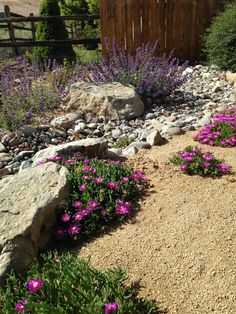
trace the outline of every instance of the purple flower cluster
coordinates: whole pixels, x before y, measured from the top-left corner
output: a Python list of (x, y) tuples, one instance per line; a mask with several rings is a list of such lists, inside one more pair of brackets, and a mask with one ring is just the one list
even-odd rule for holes
[(81, 78), (83, 80), (91, 80), (98, 83), (105, 82), (120, 82), (124, 84), (130, 84), (134, 86), (139, 94), (148, 97), (159, 97), (168, 95), (185, 81), (187, 77), (182, 75), (187, 65), (180, 66), (178, 60), (172, 57), (173, 52), (169, 57), (156, 57), (157, 43), (152, 48), (150, 44), (143, 45), (136, 49), (135, 57), (129, 56), (124, 49), (120, 49), (118, 44), (114, 41), (110, 44), (107, 40), (106, 44), (108, 57), (103, 59), (99, 62), (93, 62), (88, 65), (88, 71), (91, 75), (89, 79), (87, 74), (83, 74)]
[(221, 175), (230, 171), (232, 167), (222, 163), (222, 161), (215, 158), (212, 153), (208, 152), (204, 152), (201, 148), (196, 147), (194, 148), (190, 146), (178, 152), (178, 154), (174, 155), (170, 160), (173, 164), (179, 166), (179, 169), (185, 173), (190, 174), (197, 174), (205, 176), (216, 175)]
[[(43, 285), (43, 281), (40, 279), (35, 279), (28, 281), (26, 285), (28, 289), (30, 295), (31, 294), (38, 292), (41, 289)], [(28, 301), (24, 299), (20, 301), (15, 305), (15, 310), (18, 312), (22, 312), (24, 311), (26, 306), (28, 303)]]
[(1, 111), (2, 119), (0, 119), (0, 127), (3, 126), (10, 129), (15, 129), (21, 125), (30, 123), (34, 114), (45, 111), (58, 105), (60, 101), (60, 97), (65, 88), (63, 80), (59, 81), (58, 79), (61, 74), (61, 68), (54, 62), (49, 61), (48, 63), (51, 63), (50, 67), (46, 67), (45, 72), (35, 64), (30, 64), (24, 57), (19, 57), (17, 60), (17, 64), (7, 66), (1, 69), (0, 76), (0, 90), (2, 106), (1, 107)]
[(194, 139), (202, 144), (206, 144), (211, 146), (234, 147), (236, 146), (236, 108), (230, 108), (222, 113), (216, 114), (212, 120), (212, 123), (205, 126), (201, 131), (197, 133)]
[(71, 178), (73, 180), (72, 185), (74, 189), (73, 195), (66, 208), (63, 208), (63, 212), (58, 217), (58, 225), (55, 231), (55, 237), (59, 239), (80, 237), (84, 234), (89, 234), (91, 230), (97, 229), (95, 225), (103, 224), (114, 219), (122, 220), (124, 216), (128, 216), (131, 212), (131, 204), (128, 200), (132, 198), (138, 193), (144, 189), (147, 179), (142, 171), (138, 171), (132, 172), (132, 170), (118, 163), (107, 160), (97, 160), (97, 158), (89, 159), (83, 159), (82, 155), (74, 156), (74, 159), (65, 159), (58, 155), (46, 159), (42, 164), (48, 161), (53, 161), (65, 164), (72, 173)]

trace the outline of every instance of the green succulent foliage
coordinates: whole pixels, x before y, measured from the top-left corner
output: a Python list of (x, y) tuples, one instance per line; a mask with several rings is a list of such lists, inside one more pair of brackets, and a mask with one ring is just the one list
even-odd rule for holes
[(224, 70), (230, 70), (234, 72), (236, 71), (236, 3), (232, 3), (227, 6), (225, 10), (215, 17), (212, 24), (208, 30), (203, 38), (204, 52), (206, 53), (209, 63), (214, 64), (218, 66)]
[(88, 7), (90, 13), (99, 13), (99, 0), (86, 0)]
[[(123, 284), (126, 278), (125, 271), (120, 268), (110, 269), (101, 271), (91, 267), (89, 261), (79, 259), (69, 254), (60, 255), (56, 252), (49, 252), (42, 256), (42, 261), (33, 263), (27, 272), (26, 276), (22, 277), (12, 273), (8, 278), (5, 287), (0, 289), (0, 313), (9, 314), (16, 313), (15, 308), (15, 304), (21, 300), (27, 300), (24, 312), (26, 314), (32, 313), (43, 314), (73, 314), (77, 313), (92, 314), (103, 314), (105, 305), (111, 302), (117, 302), (119, 309), (119, 313), (134, 314), (138, 314), (159, 313), (153, 302), (144, 300), (137, 298), (139, 288), (136, 284), (128, 287)], [(37, 278), (43, 281), (43, 287), (35, 293), (31, 294), (27, 291), (26, 283), (33, 278)]]
[[(65, 59), (71, 62), (75, 61), (76, 57), (75, 53), (71, 44), (65, 44), (52, 47), (37, 47), (33, 49), (33, 54), (32, 59), (39, 64), (44, 65), (45, 60), (52, 59), (56, 59), (58, 63), (63, 63), (64, 59)], [(42, 21), (38, 23), (36, 33), (36, 37), (38, 41), (61, 40), (65, 40), (69, 38), (64, 22), (61, 20), (53, 20), (51, 21)], [(60, 15), (60, 8), (57, 0), (42, 0), (40, 8), (40, 16), (49, 16)]]

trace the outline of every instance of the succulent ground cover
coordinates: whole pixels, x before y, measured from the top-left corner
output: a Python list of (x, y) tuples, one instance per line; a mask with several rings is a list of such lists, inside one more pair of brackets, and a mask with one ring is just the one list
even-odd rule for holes
[(178, 166), (180, 170), (187, 174), (192, 175), (197, 174), (203, 176), (219, 176), (229, 172), (231, 170), (231, 166), (224, 164), (222, 160), (215, 158), (212, 153), (208, 152), (204, 152), (201, 148), (189, 146), (182, 150), (181, 150), (170, 158), (170, 162), (175, 165)]
[(58, 314), (68, 314), (81, 313), (90, 314), (99, 313), (112, 314), (116, 313), (139, 314), (158, 313), (154, 303), (137, 298), (138, 286), (125, 286), (124, 283), (126, 276), (125, 271), (120, 268), (110, 269), (102, 271), (96, 269), (91, 266), (88, 260), (81, 260), (69, 254), (60, 255), (55, 252), (49, 252), (42, 256), (41, 260), (32, 264), (25, 276), (20, 276), (13, 274), (8, 278), (6, 288), (0, 288), (0, 312), (6, 314), (17, 313)]
[[(72, 190), (66, 203), (62, 205), (58, 213), (58, 225), (55, 231), (55, 236), (59, 239), (80, 239), (103, 230), (107, 225), (116, 223), (123, 220), (132, 214), (132, 205), (131, 201), (137, 198), (144, 191), (147, 184), (147, 179), (142, 171), (135, 171), (118, 161), (114, 161), (93, 159), (86, 159), (78, 154), (72, 159), (64, 158), (60, 156), (56, 156), (47, 160), (54, 161), (64, 165), (70, 170), (70, 179)], [(45, 160), (41, 162), (42, 167)]]
[(232, 147), (236, 146), (236, 108), (228, 108), (224, 112), (216, 114), (213, 118), (211, 124), (207, 124), (202, 130), (197, 133), (194, 139), (202, 144), (207, 144), (211, 146)]

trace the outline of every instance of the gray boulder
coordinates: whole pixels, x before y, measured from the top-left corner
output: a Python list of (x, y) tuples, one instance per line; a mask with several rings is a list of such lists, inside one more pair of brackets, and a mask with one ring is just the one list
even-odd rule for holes
[(90, 113), (96, 117), (100, 116), (104, 116), (108, 119), (114, 120), (121, 119), (131, 120), (142, 115), (144, 111), (144, 105), (140, 97), (136, 92), (133, 86), (129, 85), (125, 85), (116, 82), (112, 83), (108, 83), (96, 85), (95, 83), (87, 82), (77, 82), (70, 87), (70, 90), (64, 101), (68, 110), (77, 110), (81, 115), (81, 113), (85, 114)]
[(33, 163), (32, 164), (33, 167), (38, 165), (40, 161), (44, 160), (49, 157), (53, 157), (57, 155), (70, 154), (72, 154), (78, 152), (82, 153), (89, 157), (99, 157), (103, 158), (107, 157), (107, 152), (108, 144), (106, 140), (98, 138), (87, 138), (87, 139), (75, 141), (60, 145), (47, 148), (40, 151), (36, 153), (34, 157), (32, 159)]
[(62, 167), (57, 164), (50, 162), (42, 166), (24, 170), (19, 174), (5, 178), (0, 181), (0, 202), (1, 206), (0, 213), (0, 219), (1, 223), (0, 230), (0, 285), (4, 282), (5, 276), (13, 269), (17, 272), (24, 271), (37, 255), (38, 250), (44, 248), (49, 243), (52, 233), (52, 227), (55, 223), (56, 219), (55, 213), (60, 203), (65, 200), (69, 189), (69, 183), (67, 179), (68, 171), (65, 167)]

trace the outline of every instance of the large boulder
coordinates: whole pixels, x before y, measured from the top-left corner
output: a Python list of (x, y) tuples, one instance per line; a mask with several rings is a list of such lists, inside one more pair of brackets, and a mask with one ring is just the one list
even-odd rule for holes
[(70, 87), (70, 91), (65, 99), (66, 106), (69, 111), (74, 110), (81, 114), (91, 113), (97, 117), (100, 115), (104, 116), (108, 119), (114, 120), (121, 119), (131, 120), (142, 115), (144, 111), (144, 105), (140, 97), (136, 92), (133, 86), (129, 85), (124, 85), (120, 83), (109, 83), (101, 84), (97, 85), (93, 83), (83, 82), (77, 82)]
[(69, 182), (67, 178), (68, 172), (66, 168), (54, 163), (50, 162), (44, 165), (30, 169), (23, 170), (20, 174), (2, 179), (0, 182), (0, 202), (1, 206), (0, 213), (0, 284), (3, 283), (6, 275), (12, 268), (17, 272), (24, 271), (36, 256), (39, 250), (43, 248), (49, 243), (52, 233), (52, 227), (56, 221), (56, 217), (55, 213), (62, 201), (66, 199), (69, 189)]
[(65, 155), (63, 154), (70, 155), (79, 152), (86, 155), (88, 157), (93, 157), (106, 158), (107, 156), (108, 144), (106, 140), (98, 138), (89, 138), (85, 139), (71, 142), (65, 144), (54, 146), (44, 149), (36, 153), (34, 157), (32, 159), (33, 163), (32, 164), (33, 167), (39, 165), (40, 161), (45, 160), (49, 157), (53, 157), (57, 155)]

